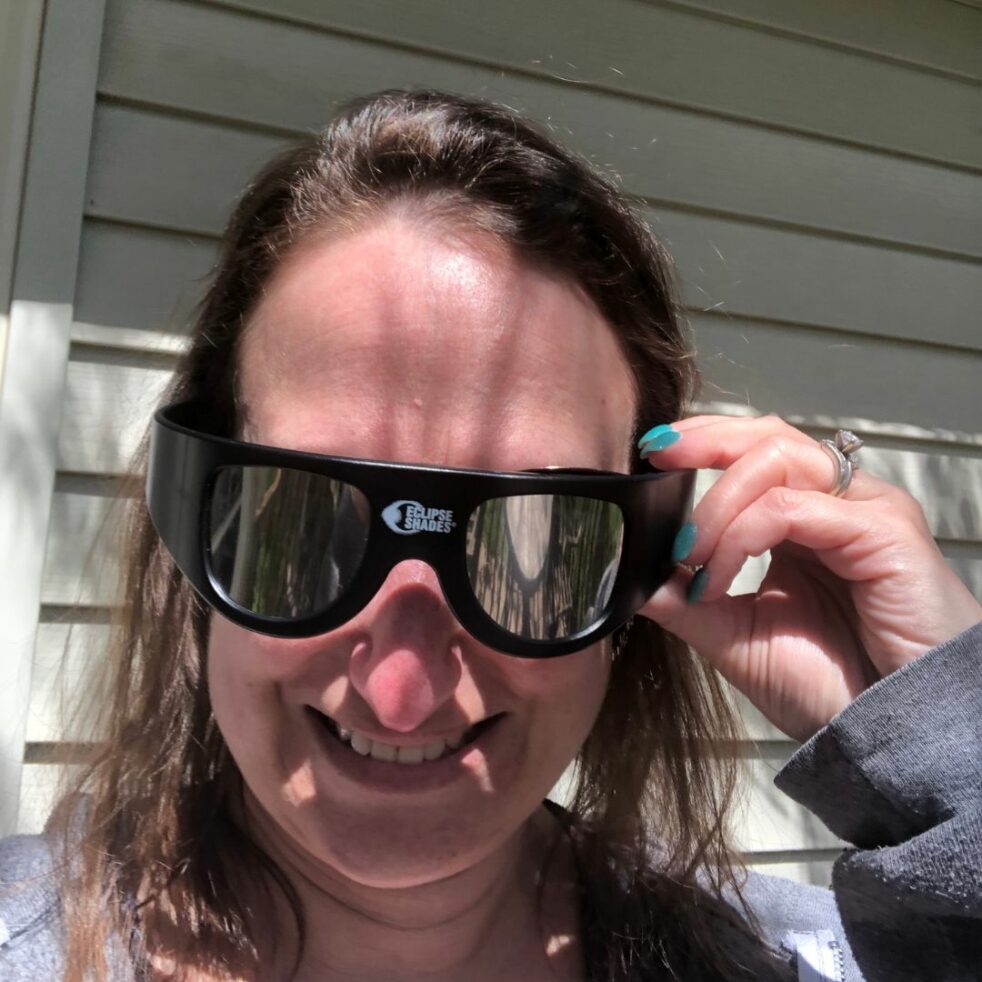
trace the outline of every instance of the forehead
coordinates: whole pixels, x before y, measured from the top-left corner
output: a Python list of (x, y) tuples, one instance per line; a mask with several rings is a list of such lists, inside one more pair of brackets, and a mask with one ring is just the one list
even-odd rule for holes
[(568, 281), (521, 261), (507, 248), (483, 232), (465, 238), (395, 217), (353, 234), (302, 243), (277, 268), (247, 326), (240, 355), (240, 390), (246, 407), (248, 436), (263, 442), (324, 453), (459, 466), (517, 469), (555, 464), (625, 469), (635, 402), (632, 378), (615, 336), (592, 302)]

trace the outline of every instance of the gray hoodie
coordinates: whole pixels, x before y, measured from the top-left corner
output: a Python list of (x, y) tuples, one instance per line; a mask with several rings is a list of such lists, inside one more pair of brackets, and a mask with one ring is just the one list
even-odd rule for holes
[[(776, 778), (777, 787), (818, 815), (831, 831), (852, 844), (835, 863), (831, 890), (752, 873), (745, 891), (769, 943), (796, 969), (799, 982), (968, 982), (982, 979), (982, 622), (872, 686), (796, 752)], [(52, 857), (42, 836), (19, 836), (0, 841), (0, 980), (43, 982), (59, 978), (61, 949), (58, 903), (50, 878)], [(118, 947), (113, 954), (114, 982), (131, 981), (134, 972)]]

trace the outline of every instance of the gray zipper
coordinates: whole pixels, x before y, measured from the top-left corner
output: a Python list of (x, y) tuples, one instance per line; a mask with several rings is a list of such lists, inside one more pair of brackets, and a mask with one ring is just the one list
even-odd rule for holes
[(812, 932), (789, 932), (785, 942), (796, 955), (798, 982), (845, 982), (844, 963), (841, 948), (831, 930), (819, 930)]

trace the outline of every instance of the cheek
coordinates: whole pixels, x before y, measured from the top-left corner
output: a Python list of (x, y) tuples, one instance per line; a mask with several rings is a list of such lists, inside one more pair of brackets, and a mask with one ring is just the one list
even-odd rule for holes
[(258, 698), (281, 687), (297, 684), (315, 655), (320, 662), (331, 660), (322, 638), (302, 639), (284, 639), (252, 632), (227, 620), (213, 612), (210, 623), (208, 645), (208, 681), (213, 703), (229, 690), (251, 699)]
[(213, 613), (209, 633), (207, 668), (207, 680), (213, 713), (225, 740), (244, 775), (254, 768), (266, 768), (282, 760), (288, 724), (286, 705), (283, 699), (283, 689), (296, 669), (301, 657), (280, 640), (253, 633), (237, 626)]
[(546, 662), (519, 666), (512, 684), (531, 708), (530, 735), (534, 744), (547, 745), (556, 753), (571, 759), (585, 740), (593, 726), (603, 701), (609, 676), (610, 663), (605, 648), (599, 645), (578, 653)]
[(240, 748), (258, 745), (263, 736), (267, 736), (275, 715), (275, 680), (269, 676), (269, 663), (262, 655), (249, 634), (214, 613), (210, 623), (207, 663), (207, 682), (212, 709), (221, 731), (234, 756), (238, 759)]
[(237, 626), (213, 613), (209, 632), (207, 676), (211, 706), (217, 725), (246, 785), (265, 811), (294, 836), (304, 840), (302, 824), (297, 825), (306, 805), (318, 798), (317, 783), (310, 762), (309, 739), (294, 700), (287, 698), (311, 658), (310, 644), (263, 636)]
[(288, 659), (284, 659), (270, 643), (276, 640), (252, 633), (231, 623), (214, 613), (210, 623), (207, 668), (209, 690), (213, 704), (245, 696), (249, 699), (261, 698), (263, 691), (275, 688), (283, 671), (288, 669)]

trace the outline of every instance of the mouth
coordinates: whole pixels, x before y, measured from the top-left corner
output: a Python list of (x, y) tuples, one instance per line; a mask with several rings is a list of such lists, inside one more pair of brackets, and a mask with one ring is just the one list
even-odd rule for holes
[(327, 732), (336, 742), (354, 753), (380, 762), (405, 766), (417, 766), (437, 761), (441, 761), (462, 753), (499, 719), (505, 714), (501, 713), (489, 717), (448, 737), (435, 738), (427, 743), (411, 745), (397, 745), (373, 739), (362, 733), (342, 727), (331, 717), (308, 705), (307, 710), (321, 729)]

